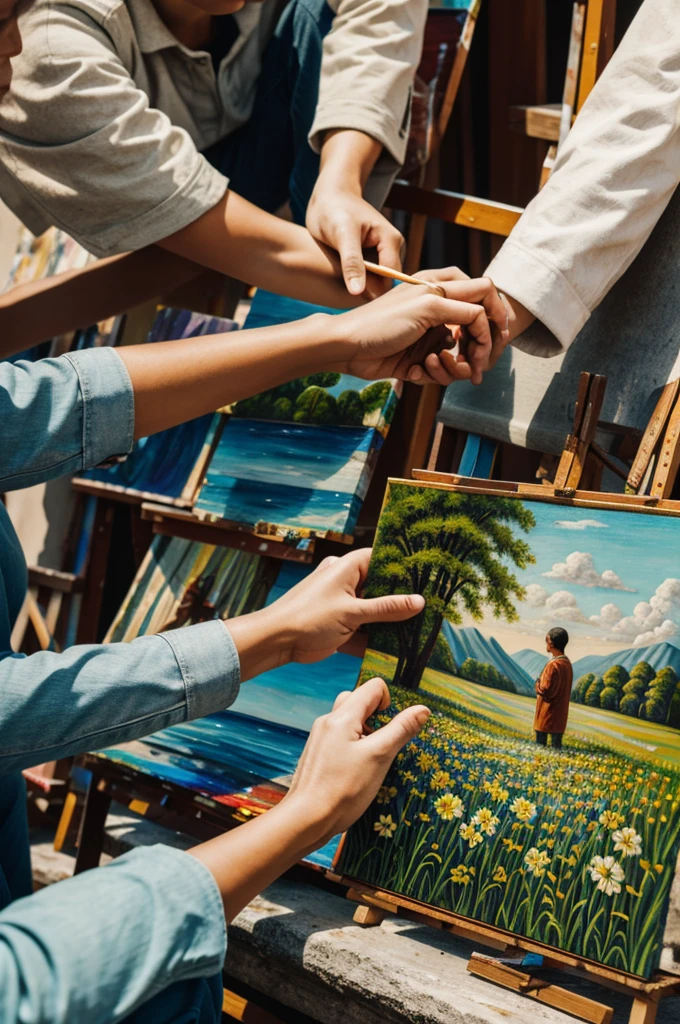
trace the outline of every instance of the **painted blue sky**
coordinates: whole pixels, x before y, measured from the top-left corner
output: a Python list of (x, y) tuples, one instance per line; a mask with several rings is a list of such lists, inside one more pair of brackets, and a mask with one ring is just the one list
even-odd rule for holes
[(534, 514), (537, 526), (526, 535), (537, 562), (525, 571), (514, 570), (527, 591), (527, 600), (517, 607), (522, 621), (510, 626), (488, 617), (483, 622), (483, 632), (497, 636), (509, 652), (525, 647), (543, 650), (542, 636), (551, 625), (564, 625), (575, 640), (574, 657), (583, 647), (589, 653), (605, 652), (667, 640), (680, 646), (680, 519), (620, 511), (567, 507), (534, 501), (524, 501)]

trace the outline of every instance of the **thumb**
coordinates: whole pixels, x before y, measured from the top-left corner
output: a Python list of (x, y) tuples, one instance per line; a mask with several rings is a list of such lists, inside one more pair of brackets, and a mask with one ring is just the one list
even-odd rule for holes
[(405, 709), (398, 714), (387, 724), (373, 732), (370, 736), (365, 738), (365, 742), (370, 743), (374, 753), (380, 756), (393, 760), (401, 748), (417, 736), (427, 721), (430, 715), (430, 711), (426, 706), (416, 705)]
[(426, 604), (423, 596), (415, 593), (410, 595), (392, 595), (375, 598), (358, 600), (355, 612), (360, 623), (385, 622), (398, 622), (411, 618), (422, 610)]
[(338, 248), (343, 276), (347, 289), (351, 295), (359, 295), (363, 293), (366, 287), (366, 274), (363, 259), (359, 226), (346, 228), (338, 237)]

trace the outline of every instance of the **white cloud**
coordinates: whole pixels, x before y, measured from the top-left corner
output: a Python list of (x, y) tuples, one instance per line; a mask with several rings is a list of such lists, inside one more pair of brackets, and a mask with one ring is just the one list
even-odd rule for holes
[(596, 570), (592, 554), (588, 552), (571, 552), (563, 563), (555, 563), (550, 571), (543, 573), (545, 577), (557, 579), (591, 588), (599, 588), (612, 589), (631, 592), (635, 591), (625, 586), (620, 577), (612, 570), (608, 569), (600, 574)]
[(668, 639), (678, 633), (678, 625), (669, 615), (674, 614), (680, 618), (680, 579), (667, 578), (658, 588), (649, 601), (642, 601), (637, 603), (631, 616), (622, 617), (611, 629), (614, 634), (631, 642), (633, 646), (642, 646)]
[(622, 620), (623, 614), (620, 608), (611, 602), (602, 606), (599, 614), (590, 616), (590, 622), (606, 630), (611, 630)]
[(579, 607), (576, 597), (568, 591), (562, 590), (551, 594), (545, 602), (545, 606), (549, 620), (553, 622), (564, 621), (583, 623), (588, 622), (588, 619), (584, 616)]
[(559, 528), (569, 530), (583, 531), (590, 528), (604, 529), (608, 528), (605, 524), (593, 519), (582, 519), (573, 521), (565, 520), (558, 520), (554, 522), (554, 525)]
[(544, 607), (548, 598), (548, 592), (544, 587), (538, 584), (530, 584), (526, 589), (525, 603), (533, 608), (537, 608)]

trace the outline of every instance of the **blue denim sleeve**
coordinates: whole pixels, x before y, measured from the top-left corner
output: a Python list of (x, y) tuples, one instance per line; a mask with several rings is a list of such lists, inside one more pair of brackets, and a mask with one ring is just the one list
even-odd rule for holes
[(239, 693), (240, 671), (238, 653), (229, 632), (222, 621), (214, 620), (158, 635), (142, 637), (129, 643), (73, 646), (62, 653), (42, 652), (27, 656), (8, 653), (0, 657), (0, 773), (28, 767), (33, 764), (136, 739), (179, 722), (199, 718), (229, 706)]
[(127, 454), (132, 448), (134, 427), (134, 393), (127, 370), (117, 352), (110, 348), (88, 350), (33, 362), (0, 363), (0, 420), (2, 435), (0, 450), (0, 491), (18, 489), (94, 466), (113, 455)]
[(11, 904), (0, 915), (0, 1021), (30, 1024), (110, 1024), (124, 1019), (136, 1008), (175, 982), (208, 976), (221, 970), (226, 950), (226, 928), (220, 893), (209, 870), (191, 855), (159, 845), (132, 852), (102, 868), (71, 878)]

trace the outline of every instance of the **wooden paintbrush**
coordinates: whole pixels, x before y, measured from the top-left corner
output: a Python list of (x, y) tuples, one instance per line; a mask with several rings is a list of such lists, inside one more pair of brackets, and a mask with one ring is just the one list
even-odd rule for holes
[(405, 283), (424, 286), (442, 297), (447, 297), (444, 289), (438, 284), (405, 274), (399, 271), (364, 260), (365, 269), (369, 272), (381, 277), (390, 279)]

